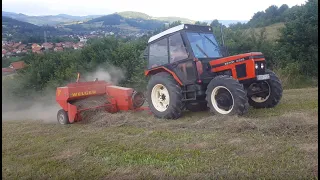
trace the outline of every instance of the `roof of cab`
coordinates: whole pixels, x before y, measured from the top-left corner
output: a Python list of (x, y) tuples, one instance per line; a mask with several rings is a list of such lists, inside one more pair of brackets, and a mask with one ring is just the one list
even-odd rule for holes
[(177, 26), (176, 26), (168, 29), (162, 32), (151, 37), (150, 38), (148, 41), (148, 43), (152, 42), (164, 36), (181, 30), (186, 29), (194, 29), (194, 28), (198, 29), (202, 31), (204, 30), (203, 28), (207, 29), (204, 31), (211, 31), (211, 27), (210, 26), (196, 25), (186, 24), (182, 24)]
[(184, 24), (183, 24), (176, 26), (168, 29), (162, 32), (151, 37), (150, 38), (148, 42), (149, 43), (157, 39), (161, 38), (161, 37), (171, 33), (177, 32), (178, 31), (184, 29)]

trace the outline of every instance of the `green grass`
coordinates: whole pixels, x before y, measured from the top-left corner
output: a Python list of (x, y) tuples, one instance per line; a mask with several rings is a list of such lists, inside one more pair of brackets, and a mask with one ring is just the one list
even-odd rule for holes
[(213, 116), (206, 112), (193, 113), (185, 112), (183, 118), (176, 120), (163, 120), (155, 119), (146, 112), (106, 114), (98, 118), (66, 126), (40, 121), (3, 121), (2, 146), (2, 171), (3, 179), (124, 179), (264, 179), (317, 179), (318, 175), (318, 88), (311, 88), (307, 89), (285, 90), (282, 101), (275, 109), (250, 109), (248, 114), (243, 117), (231, 117)]

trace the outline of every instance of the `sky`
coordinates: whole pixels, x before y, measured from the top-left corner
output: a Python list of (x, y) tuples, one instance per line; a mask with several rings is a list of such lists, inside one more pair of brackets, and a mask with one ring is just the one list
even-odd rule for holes
[(254, 13), (265, 10), (267, 8), (271, 5), (281, 6), (282, 4), (286, 4), (290, 7), (297, 5), (305, 4), (306, 0), (198, 0), (194, 1), (178, 0), (162, 0), (158, 1), (150, 0), (91, 0), (87, 1), (81, 0), (2, 0), (2, 10), (10, 12), (21, 13), (29, 15), (48, 15), (65, 14), (81, 16), (86, 15), (104, 15), (124, 11), (135, 11), (142, 12), (154, 17), (161, 17), (172, 16), (188, 18), (194, 20), (210, 20), (214, 19), (223, 20), (250, 20)]

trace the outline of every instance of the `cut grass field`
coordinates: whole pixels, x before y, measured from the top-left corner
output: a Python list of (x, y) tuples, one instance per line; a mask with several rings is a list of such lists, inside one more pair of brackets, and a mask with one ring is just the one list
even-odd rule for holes
[(221, 179), (318, 179), (318, 88), (310, 88), (308, 89), (285, 90), (280, 104), (275, 109), (250, 109), (248, 114), (243, 117), (230, 117), (212, 116), (205, 112), (194, 113), (185, 112), (183, 118), (176, 120), (160, 120), (150, 116), (147, 112), (129, 113), (103, 114), (89, 121), (65, 126), (54, 123), (47, 123), (29, 120), (21, 121), (2, 121), (2, 179)]

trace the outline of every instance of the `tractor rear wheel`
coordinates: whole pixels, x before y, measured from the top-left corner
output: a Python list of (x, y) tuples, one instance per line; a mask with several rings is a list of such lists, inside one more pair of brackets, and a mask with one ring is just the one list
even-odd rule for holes
[(198, 102), (196, 103), (190, 103), (186, 104), (186, 109), (193, 112), (204, 111), (208, 110), (207, 103), (208, 102)]
[(148, 83), (147, 90), (147, 98), (150, 110), (155, 116), (159, 118), (172, 119), (176, 119), (180, 117), (181, 117), (182, 107), (183, 109), (182, 97), (183, 99), (181, 87), (179, 85), (171, 75), (165, 72), (161, 72), (151, 77)]
[(59, 123), (64, 125), (65, 124), (70, 124), (68, 116), (68, 114), (65, 110), (61, 109), (60, 109), (57, 114), (57, 119)]
[(229, 76), (222, 75), (216, 77), (212, 79), (207, 88), (206, 95), (206, 99), (211, 112), (215, 114), (228, 115), (244, 115), (247, 111), (249, 106), (248, 101), (247, 94), (242, 84), (241, 84), (235, 79)]
[(282, 93), (283, 91), (282, 87), (281, 82), (274, 72), (268, 69), (266, 69), (266, 73), (270, 75), (270, 79), (263, 82), (261, 83), (263, 83), (267, 86), (268, 90), (267, 94), (263, 94), (249, 97), (249, 103), (252, 107), (257, 108), (271, 108), (276, 106), (280, 101), (282, 97)]

